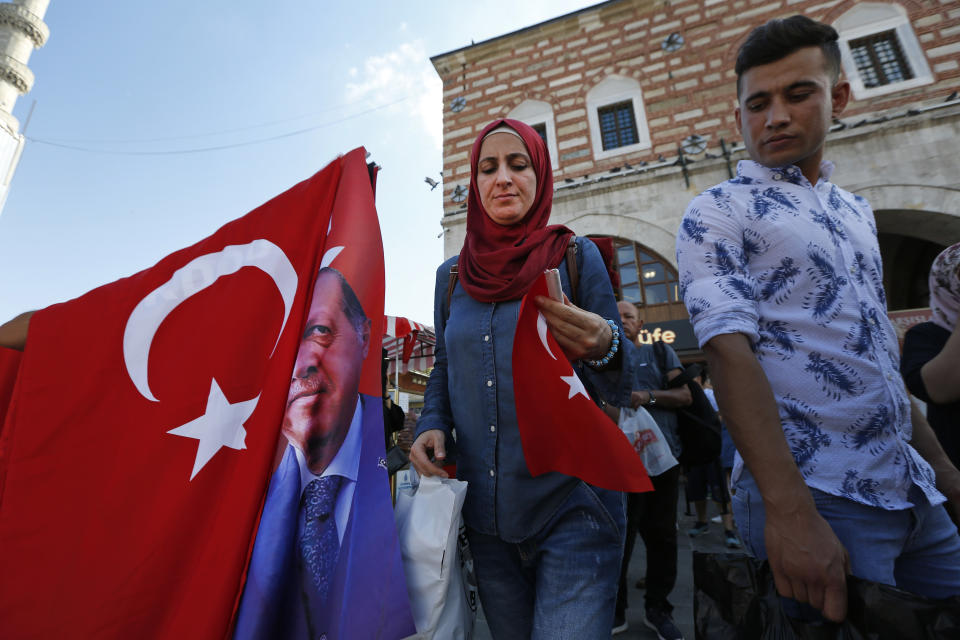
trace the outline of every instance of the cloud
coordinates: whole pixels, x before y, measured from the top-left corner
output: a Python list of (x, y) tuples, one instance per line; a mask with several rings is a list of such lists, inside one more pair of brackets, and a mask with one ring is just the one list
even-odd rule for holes
[(422, 41), (418, 40), (402, 44), (394, 50), (381, 55), (370, 56), (363, 63), (357, 74), (351, 73), (351, 78), (357, 78), (357, 82), (349, 82), (346, 86), (346, 100), (351, 103), (364, 101), (373, 106), (407, 98), (391, 109), (405, 110), (413, 123), (419, 123), (438, 150), (442, 145), (442, 84), (425, 51)]

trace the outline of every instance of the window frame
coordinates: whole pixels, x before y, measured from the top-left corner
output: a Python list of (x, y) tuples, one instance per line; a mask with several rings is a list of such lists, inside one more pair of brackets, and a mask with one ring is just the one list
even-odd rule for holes
[[(848, 41), (855, 64), (863, 80), (863, 75), (862, 71), (853, 52), (856, 46), (863, 46), (870, 61), (870, 67), (877, 76), (879, 82), (875, 86), (867, 87), (864, 81), (864, 88), (874, 88), (908, 81), (915, 78), (909, 61), (903, 51), (895, 30), (888, 30)], [(903, 78), (896, 80), (890, 80), (884, 68), (884, 62), (880, 60), (876, 45), (882, 42), (889, 42), (894, 60), (900, 68)]]
[(543, 125), (546, 130), (546, 141), (552, 168), (555, 170), (559, 168), (555, 125), (553, 109), (550, 104), (539, 100), (528, 99), (515, 107), (507, 114), (507, 118), (518, 120), (532, 126)]
[[(934, 79), (924, 52), (915, 34), (904, 9), (897, 4), (873, 3), (862, 3), (853, 7), (833, 23), (838, 32), (842, 67), (850, 84), (854, 99), (861, 100), (907, 90), (933, 83)], [(912, 79), (880, 85), (876, 87), (866, 87), (852, 54), (849, 42), (880, 34), (893, 30), (907, 66), (913, 75)]]
[[(594, 160), (600, 160), (650, 149), (652, 145), (646, 117), (642, 93), (639, 82), (633, 79), (614, 75), (608, 77), (590, 90), (587, 95), (587, 113)], [(627, 101), (631, 101), (638, 142), (604, 151), (599, 118), (599, 109)]]
[[(633, 111), (633, 104), (631, 100), (605, 105), (597, 108), (598, 119), (600, 126), (601, 146), (604, 151), (608, 151), (637, 143), (635, 142), (621, 144), (608, 148), (605, 147), (603, 118), (606, 113), (612, 113), (614, 120), (615, 134), (619, 143), (622, 137), (621, 133), (629, 131), (633, 139), (639, 142), (639, 134), (637, 130), (636, 121)], [(621, 128), (620, 123), (620, 116), (621, 112), (626, 114), (630, 120), (628, 127)]]
[[(640, 287), (641, 301), (626, 300), (632, 304), (638, 305), (641, 309), (681, 303), (679, 296), (679, 277), (676, 271), (668, 261), (649, 248), (634, 241), (628, 239), (611, 236), (614, 246), (615, 266), (617, 273), (621, 274), (620, 248), (629, 247), (633, 250), (633, 262), (624, 263), (635, 268), (637, 278), (635, 282), (631, 282), (628, 286), (636, 285)], [(667, 301), (652, 303), (648, 303), (646, 287), (664, 285), (667, 289)], [(643, 277), (643, 266), (659, 264), (662, 271), (662, 278), (646, 283)], [(625, 300), (623, 293), (624, 286), (621, 275), (621, 281), (615, 292), (618, 300)], [(671, 285), (675, 294), (675, 299), (671, 299)]]

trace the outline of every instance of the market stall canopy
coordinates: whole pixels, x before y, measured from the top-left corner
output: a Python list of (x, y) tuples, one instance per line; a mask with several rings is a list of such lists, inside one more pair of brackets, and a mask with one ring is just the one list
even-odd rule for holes
[(401, 374), (410, 371), (427, 371), (433, 366), (435, 357), (434, 353), (436, 340), (433, 328), (402, 317), (384, 316), (384, 333), (382, 346), (387, 352), (390, 362), (388, 372), (391, 377), (397, 372), (397, 365), (399, 360)]

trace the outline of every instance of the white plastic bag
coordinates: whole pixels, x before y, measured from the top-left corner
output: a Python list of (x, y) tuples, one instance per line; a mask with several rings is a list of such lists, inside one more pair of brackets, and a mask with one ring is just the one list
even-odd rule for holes
[(410, 638), (421, 640), (439, 639), (466, 640), (471, 637), (476, 614), (477, 600), (476, 583), (473, 577), (472, 565), (461, 546), (465, 544), (465, 538), (458, 544), (461, 531), (461, 511), (467, 487), (467, 482), (435, 477), (420, 477), (419, 486), (411, 484), (398, 486), (395, 514), (404, 568), (413, 615), (418, 633)]
[(670, 448), (659, 427), (651, 415), (641, 406), (636, 409), (624, 408), (620, 410), (619, 425), (621, 430), (625, 433), (639, 455), (649, 476), (657, 476), (677, 465), (678, 461), (672, 454)]

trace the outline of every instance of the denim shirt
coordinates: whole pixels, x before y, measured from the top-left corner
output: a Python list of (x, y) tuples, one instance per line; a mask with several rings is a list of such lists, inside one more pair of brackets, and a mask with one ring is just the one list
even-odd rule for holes
[[(912, 430), (909, 400), (898, 370), (899, 354), (897, 336), (887, 314), (881, 261), (873, 212), (867, 202), (829, 182), (833, 164), (822, 163), (818, 182), (812, 185), (795, 166), (770, 169), (751, 161), (740, 161), (737, 177), (696, 196), (687, 209), (676, 240), (681, 292), (701, 346), (719, 334), (743, 333), (748, 339), (777, 399), (784, 436), (808, 485), (827, 493), (888, 510), (912, 507), (911, 487), (916, 485), (933, 505), (942, 502), (931, 466), (911, 447)], [(735, 482), (743, 466), (738, 454), (732, 475)]]
[[(492, 303), (477, 302), (458, 283), (452, 295), (448, 317), (447, 300), (450, 267), (459, 259), (454, 256), (437, 269), (435, 302), (436, 362), (427, 385), (423, 410), (417, 424), (417, 435), (432, 428), (444, 431), (449, 449), (452, 431), (456, 430), (457, 477), (469, 483), (463, 511), (466, 524), (481, 533), (498, 536), (509, 542), (520, 542), (539, 532), (580, 480), (554, 471), (534, 478), (530, 475), (523, 455), (515, 407), (512, 371), (513, 341), (520, 311), (520, 300)], [(575, 304), (608, 319), (620, 322), (615, 299), (600, 253), (591, 241), (577, 237), (579, 284)], [(590, 385), (603, 397), (625, 403), (629, 399), (632, 360), (622, 358), (620, 370), (599, 372), (579, 365), (576, 373)], [(560, 266), (561, 283), (567, 296), (573, 301), (567, 269)], [(584, 425), (583, 446), (591, 446), (590, 425)]]

